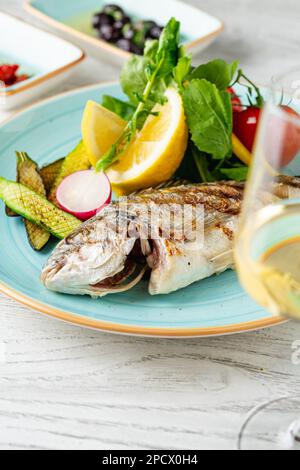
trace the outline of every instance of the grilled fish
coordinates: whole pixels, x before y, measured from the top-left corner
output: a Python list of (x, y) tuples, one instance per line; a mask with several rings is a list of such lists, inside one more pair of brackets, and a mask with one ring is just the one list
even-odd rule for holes
[[(85, 223), (57, 246), (44, 269), (41, 276), (43, 284), (50, 290), (70, 294), (88, 295), (98, 297), (129, 290), (142, 280), (147, 270), (150, 274), (149, 291), (151, 295), (166, 294), (179, 290), (193, 283), (233, 267), (233, 240), (237, 230), (244, 190), (244, 184), (235, 182), (219, 182), (210, 184), (185, 185), (146, 190), (131, 196), (125, 200), (114, 202), (94, 218)], [(281, 177), (277, 186), (277, 198), (286, 197), (290, 188), (300, 191), (300, 178)], [(188, 237), (185, 231), (181, 230), (182, 218), (178, 211), (180, 207), (192, 208), (184, 222), (185, 227), (191, 228), (192, 237)], [(172, 220), (166, 237), (165, 220)], [(153, 211), (156, 216), (153, 220)]]

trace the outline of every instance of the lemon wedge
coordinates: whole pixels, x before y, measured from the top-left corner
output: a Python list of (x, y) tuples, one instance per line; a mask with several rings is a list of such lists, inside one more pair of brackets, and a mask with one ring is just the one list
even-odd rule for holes
[(126, 125), (126, 122), (114, 113), (93, 101), (88, 101), (83, 114), (82, 123), (82, 138), (91, 163), (94, 167), (98, 160), (105, 154), (121, 135)]
[(137, 190), (155, 186), (171, 178), (179, 167), (186, 151), (188, 140), (188, 128), (186, 122), (183, 104), (181, 97), (175, 88), (169, 88), (166, 92), (166, 97), (168, 101), (163, 105), (156, 105), (153, 112), (158, 113), (158, 116), (150, 115), (142, 128), (125, 152), (116, 163), (109, 167), (106, 172), (112, 184), (113, 188), (118, 195), (125, 195)]

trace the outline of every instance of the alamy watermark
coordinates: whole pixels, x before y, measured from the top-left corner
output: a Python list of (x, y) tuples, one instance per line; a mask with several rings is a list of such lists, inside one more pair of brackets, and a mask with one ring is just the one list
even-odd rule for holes
[(99, 216), (105, 217), (105, 224), (103, 230), (99, 234), (102, 240), (110, 238), (112, 233), (117, 234), (124, 239), (128, 238), (132, 239), (149, 240), (153, 241), (162, 239), (177, 242), (185, 242), (187, 245), (195, 243), (200, 247), (204, 247), (204, 232), (208, 220), (205, 216), (204, 205), (200, 205), (171, 203), (166, 204), (162, 203), (158, 204), (150, 201), (144, 202), (133, 202), (131, 198), (124, 197), (112, 206), (108, 206), (100, 212)]

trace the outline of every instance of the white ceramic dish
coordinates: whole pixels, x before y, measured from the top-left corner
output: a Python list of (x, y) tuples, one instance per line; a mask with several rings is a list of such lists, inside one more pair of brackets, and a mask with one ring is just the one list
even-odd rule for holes
[[(72, 40), (86, 49), (92, 54), (119, 65), (123, 64), (130, 57), (130, 53), (121, 50), (115, 46), (99, 39), (91, 27), (92, 15), (100, 11), (105, 4), (111, 3), (107, 0), (50, 0), (25, 0), (25, 8), (29, 11), (45, 21), (72, 36)], [(223, 31), (224, 26), (221, 21), (197, 8), (178, 0), (118, 0), (114, 3), (119, 5), (135, 19), (154, 19), (158, 24), (165, 25), (170, 18), (174, 16), (181, 22), (183, 43), (189, 51), (195, 54), (206, 47)]]
[(0, 110), (11, 110), (27, 103), (32, 102), (39, 96), (56, 87), (59, 83), (67, 78), (75, 66), (84, 59), (84, 54), (82, 50), (71, 44), (46, 32), (40, 30), (7, 14), (0, 13), (0, 63), (18, 63), (21, 67), (20, 71), (32, 76), (30, 79), (9, 87), (0, 86)]

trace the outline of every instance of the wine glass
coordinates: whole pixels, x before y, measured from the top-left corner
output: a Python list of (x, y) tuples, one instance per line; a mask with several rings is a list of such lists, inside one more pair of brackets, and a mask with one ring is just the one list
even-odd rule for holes
[[(273, 90), (261, 113), (251, 168), (247, 184), (239, 230), (235, 244), (235, 257), (238, 274), (243, 287), (259, 304), (275, 316), (282, 316), (300, 320), (300, 114), (300, 68), (274, 81)], [(256, 409), (247, 420), (241, 431), (239, 439), (239, 447), (246, 450), (255, 449), (273, 450), (280, 449), (300, 450), (300, 396), (279, 399), (263, 405)]]

